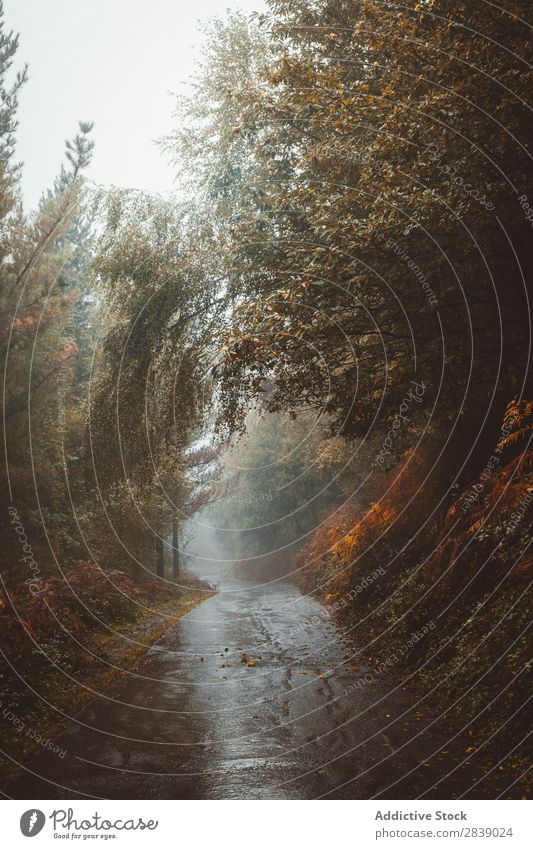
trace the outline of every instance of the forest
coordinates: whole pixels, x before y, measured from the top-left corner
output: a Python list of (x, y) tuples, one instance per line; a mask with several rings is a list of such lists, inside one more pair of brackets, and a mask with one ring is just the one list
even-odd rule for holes
[[(365, 659), (344, 691), (353, 694), (391, 673), (408, 685), (429, 715), (444, 716), (467, 762), (480, 759), (480, 796), (522, 798), (527, 792), (527, 715), (530, 674), (528, 590), (532, 572), (533, 390), (530, 362), (533, 238), (531, 3), (523, 0), (494, 4), (477, 0), (268, 0), (265, 11), (248, 15), (234, 10), (213, 19), (203, 34), (203, 50), (189, 94), (174, 95), (171, 133), (153, 128), (162, 156), (171, 162), (179, 192), (173, 200), (137, 190), (98, 185), (89, 178), (99, 123), (75, 122), (54, 182), (31, 211), (23, 204), (17, 145), (19, 99), (30, 72), (0, 3), (0, 324), (3, 383), (2, 554), (0, 707), (9, 729), (3, 742), (3, 782), (19, 781), (23, 765), (39, 748), (24, 729), (38, 726), (52, 740), (72, 717), (135, 663), (185, 613), (207, 610), (225, 578), (258, 588), (290, 585), (322, 606), (326, 618)], [(252, 676), (262, 661), (238, 641), (237, 666)], [(216, 567), (194, 558), (207, 539)]]

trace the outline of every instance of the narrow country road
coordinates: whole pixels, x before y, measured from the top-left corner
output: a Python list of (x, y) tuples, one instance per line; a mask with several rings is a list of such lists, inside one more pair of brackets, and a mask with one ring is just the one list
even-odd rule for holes
[(439, 722), (423, 732), (435, 717), (411, 710), (416, 696), (391, 677), (360, 686), (356, 682), (369, 670), (353, 658), (325, 609), (285, 582), (255, 588), (254, 584), (227, 580), (221, 584), (220, 592), (182, 618), (139, 662), (137, 670), (120, 677), (78, 715), (57, 741), (68, 752), (64, 759), (42, 750), (7, 793), (14, 798), (224, 798), (241, 799), (382, 798), (448, 798), (466, 793), (473, 799), (495, 790), (484, 786), (482, 765), (462, 762), (466, 757), (464, 739), (448, 743), (449, 735)]

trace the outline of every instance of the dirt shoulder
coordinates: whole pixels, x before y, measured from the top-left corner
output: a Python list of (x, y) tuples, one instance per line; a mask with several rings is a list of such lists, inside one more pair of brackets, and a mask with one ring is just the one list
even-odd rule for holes
[(47, 659), (37, 649), (30, 669), (24, 669), (24, 679), (14, 671), (8, 669), (3, 681), (0, 697), (0, 716), (3, 742), (0, 763), (0, 784), (3, 788), (21, 773), (20, 763), (24, 763), (42, 748), (54, 751), (54, 739), (63, 729), (66, 723), (99, 694), (116, 678), (127, 673), (155, 642), (177, 621), (214, 594), (198, 589), (190, 589), (178, 599), (166, 600), (140, 612), (134, 622), (113, 622), (108, 631), (96, 631), (84, 636), (83, 643), (70, 640), (65, 635), (60, 645), (46, 647)]

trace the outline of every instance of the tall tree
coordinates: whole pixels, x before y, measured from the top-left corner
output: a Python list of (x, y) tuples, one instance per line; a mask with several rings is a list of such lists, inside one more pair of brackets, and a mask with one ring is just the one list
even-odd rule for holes
[[(424, 405), (446, 454), (446, 477), (475, 474), (492, 444), (509, 397), (526, 389), (529, 338), (528, 307), (531, 254), (527, 220), (519, 199), (531, 177), (531, 133), (526, 100), (531, 71), (526, 59), (529, 39), (527, 2), (516, 0), (504, 11), (472, 1), (380, 4), (323, 0), (313, 4), (273, 1), (259, 25), (269, 43), (264, 64), (240, 75), (226, 95), (232, 113), (212, 99), (219, 75), (200, 77), (202, 103), (212, 103), (212, 121), (196, 122), (188, 149), (182, 142), (188, 130), (178, 133), (176, 149), (193, 175), (198, 160), (201, 172), (228, 173), (227, 161), (248, 163), (234, 184), (233, 216), (222, 229), (231, 249), (227, 265), (228, 287), (238, 308), (214, 372), (221, 380), (225, 422), (242, 424), (249, 397), (258, 397), (265, 377), (275, 377), (276, 388), (267, 405), (270, 410), (299, 406), (327, 412), (333, 428), (349, 436), (364, 436), (376, 422), (387, 429), (413, 380), (425, 385)], [(224, 31), (215, 49), (221, 65), (238, 37), (242, 48), (252, 36), (236, 26), (231, 35)], [(211, 192), (222, 198), (224, 189), (211, 177)]]
[[(19, 167), (14, 161), (17, 121), (18, 93), (27, 76), (27, 69), (17, 72), (10, 87), (7, 82), (18, 46), (18, 37), (4, 28), (3, 8), (0, 4), (0, 87), (2, 98), (0, 113), (0, 258), (2, 270), (0, 297), (0, 360), (3, 377), (3, 402), (2, 431), (4, 451), (2, 523), (5, 529), (8, 504), (15, 504), (23, 514), (28, 533), (33, 532), (36, 543), (45, 545), (47, 534), (64, 536), (65, 518), (69, 499), (62, 480), (68, 446), (64, 444), (66, 431), (79, 443), (80, 429), (69, 395), (72, 386), (74, 361), (78, 352), (74, 312), (84, 285), (81, 256), (87, 249), (88, 235), (86, 231), (82, 172), (90, 163), (93, 147), (90, 134), (93, 125), (81, 123), (77, 135), (66, 143), (66, 160), (52, 188), (44, 194), (36, 210), (27, 214), (23, 211), (18, 180)], [(17, 543), (12, 532), (7, 532), (3, 554), (10, 569), (21, 559), (15, 555)]]

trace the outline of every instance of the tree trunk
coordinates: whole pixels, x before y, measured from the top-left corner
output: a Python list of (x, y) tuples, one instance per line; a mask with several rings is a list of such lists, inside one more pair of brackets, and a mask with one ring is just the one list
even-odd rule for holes
[(165, 577), (164, 560), (164, 548), (163, 539), (157, 538), (155, 543), (156, 569), (156, 573), (158, 577), (163, 578)]
[(172, 525), (172, 536), (173, 558), (173, 577), (176, 579), (180, 577), (180, 567), (179, 544), (179, 521), (177, 517), (174, 517)]

